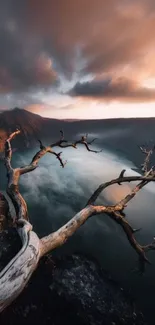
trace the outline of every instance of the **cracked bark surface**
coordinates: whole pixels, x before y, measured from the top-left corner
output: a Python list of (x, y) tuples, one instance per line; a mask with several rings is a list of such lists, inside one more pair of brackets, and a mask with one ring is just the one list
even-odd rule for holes
[[(5, 200), (6, 210), (8, 206), (13, 205), (15, 213), (10, 213), (10, 218), (12, 226), (19, 236), (21, 243), (21, 248), (0, 272), (0, 313), (16, 299), (25, 287), (33, 273), (36, 269), (39, 261), (44, 255), (62, 245), (67, 241), (69, 237), (73, 235), (77, 229), (85, 223), (87, 219), (96, 215), (107, 215), (122, 228), (129, 242), (137, 254), (139, 259), (139, 271), (144, 272), (146, 264), (150, 264), (146, 254), (149, 250), (155, 250), (155, 244), (154, 239), (147, 245), (141, 245), (136, 239), (135, 234), (140, 229), (134, 229), (125, 218), (124, 211), (129, 201), (131, 201), (142, 188), (150, 182), (155, 180), (155, 175), (154, 166), (149, 166), (151, 156), (153, 152), (154, 148), (150, 151), (146, 153), (147, 156), (144, 162), (141, 176), (124, 176), (125, 170), (121, 171), (119, 176), (115, 179), (109, 181), (100, 185), (95, 191), (89, 199), (85, 207), (74, 216), (64, 225), (56, 231), (40, 239), (37, 234), (33, 231), (33, 227), (29, 219), (27, 205), (19, 190), (19, 179), (25, 174), (34, 171), (38, 166), (39, 160), (47, 153), (54, 155), (59, 162), (61, 167), (64, 168), (66, 163), (61, 157), (61, 152), (55, 152), (52, 148), (57, 147), (63, 148), (70, 147), (76, 149), (79, 144), (84, 145), (87, 150), (93, 153), (99, 153), (100, 151), (90, 149), (90, 145), (95, 141), (88, 142), (88, 135), (82, 137), (74, 143), (69, 143), (64, 137), (63, 131), (60, 131), (60, 139), (49, 146), (45, 147), (40, 139), (40, 149), (32, 159), (29, 165), (13, 168), (11, 164), (12, 153), (11, 142), (15, 136), (20, 136), (20, 130), (17, 130), (9, 135), (5, 143), (5, 164), (7, 172), (7, 185), (6, 192), (9, 199)], [(96, 200), (102, 191), (108, 187), (114, 184), (120, 185), (125, 182), (138, 182), (138, 184), (132, 189), (130, 193), (119, 202), (113, 206), (95, 205)]]

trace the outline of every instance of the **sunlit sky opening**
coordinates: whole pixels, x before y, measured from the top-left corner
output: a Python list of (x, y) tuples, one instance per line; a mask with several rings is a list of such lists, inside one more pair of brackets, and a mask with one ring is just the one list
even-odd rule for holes
[(41, 1), (29, 0), (24, 2), (15, 0), (13, 5), (9, 5), (9, 1), (1, 1), (0, 6), (0, 42), (1, 46), (0, 57), (0, 111), (6, 110), (16, 107), (23, 108), (46, 117), (74, 119), (91, 119), (129, 117), (155, 117), (155, 42), (154, 38), (155, 22), (155, 6), (152, 0), (140, 0), (128, 1), (110, 0), (106, 1), (100, 0), (87, 0)]
[(138, 104), (114, 103), (109, 104), (89, 102), (85, 101), (86, 102), (82, 102), (76, 103), (69, 108), (63, 108), (54, 108), (50, 106), (42, 105), (32, 105), (25, 108), (30, 111), (38, 114), (44, 117), (48, 117), (62, 119), (99, 119), (116, 118), (145, 117), (155, 117), (155, 102), (146, 104), (147, 103)]

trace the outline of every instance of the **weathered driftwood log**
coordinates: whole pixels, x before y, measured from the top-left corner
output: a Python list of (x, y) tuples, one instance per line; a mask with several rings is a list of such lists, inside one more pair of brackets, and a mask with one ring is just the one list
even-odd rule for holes
[[(119, 177), (115, 179), (100, 185), (88, 201), (85, 207), (79, 212), (68, 222), (66, 224), (56, 231), (43, 238), (39, 239), (36, 233), (32, 231), (32, 226), (29, 220), (26, 202), (20, 193), (18, 185), (20, 177), (24, 174), (34, 170), (38, 167), (39, 159), (43, 157), (46, 153), (54, 154), (59, 161), (61, 166), (64, 167), (66, 162), (63, 162), (61, 158), (61, 153), (56, 153), (52, 148), (57, 146), (63, 148), (70, 147), (77, 148), (78, 143), (84, 145), (88, 151), (94, 152), (96, 153), (101, 151), (90, 150), (89, 146), (94, 140), (87, 142), (87, 135), (82, 137), (81, 140), (71, 143), (64, 139), (64, 135), (63, 131), (60, 131), (61, 137), (57, 142), (47, 147), (43, 146), (42, 142), (39, 139), (40, 149), (33, 158), (30, 164), (26, 166), (18, 168), (12, 168), (11, 161), (12, 156), (11, 141), (16, 135), (20, 134), (20, 130), (17, 130), (10, 135), (5, 144), (5, 163), (8, 179), (6, 192), (10, 199), (8, 203), (13, 205), (15, 209), (15, 215), (11, 212), (11, 217), (13, 225), (16, 229), (22, 241), (22, 248), (6, 266), (0, 273), (0, 313), (21, 293), (37, 266), (39, 259), (50, 251), (64, 244), (70, 236), (72, 236), (77, 229), (91, 216), (99, 214), (106, 214), (122, 227), (130, 243), (139, 256), (139, 266), (141, 271), (144, 271), (145, 263), (149, 263), (149, 262), (146, 256), (146, 252), (155, 248), (154, 241), (150, 245), (143, 246), (138, 243), (135, 238), (135, 234), (138, 230), (132, 228), (125, 218), (124, 210), (130, 200), (147, 184), (152, 181), (155, 181), (155, 173), (153, 167), (149, 169), (150, 153), (145, 165), (143, 176), (124, 177), (125, 169), (120, 173)], [(120, 185), (125, 182), (130, 182), (133, 181), (139, 181), (139, 184), (123, 199), (114, 206), (94, 206), (95, 202), (101, 192), (109, 186), (116, 184)]]

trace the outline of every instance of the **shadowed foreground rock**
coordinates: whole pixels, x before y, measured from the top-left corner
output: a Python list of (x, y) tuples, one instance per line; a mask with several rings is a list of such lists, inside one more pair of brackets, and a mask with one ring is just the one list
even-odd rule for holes
[(16, 254), (18, 253), (22, 246), (20, 239), (15, 228), (9, 227), (7, 230), (0, 232), (0, 273), (3, 269)]
[(69, 257), (56, 258), (52, 261), (50, 257), (45, 257), (41, 262), (39, 267), (32, 277), (30, 282), (27, 287), (15, 302), (0, 315), (0, 325), (12, 325), (17, 324), (26, 325), (34, 324), (51, 325), (111, 325), (130, 325), (142, 325), (146, 324), (141, 313), (136, 310), (129, 298), (125, 295), (123, 290), (113, 281), (109, 277), (95, 262), (90, 260), (85, 257), (77, 255), (73, 255)]

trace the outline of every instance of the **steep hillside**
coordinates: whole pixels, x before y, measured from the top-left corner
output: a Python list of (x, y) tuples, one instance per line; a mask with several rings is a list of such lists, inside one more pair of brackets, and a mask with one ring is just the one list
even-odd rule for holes
[(20, 148), (33, 146), (36, 142), (38, 138), (43, 137), (50, 135), (51, 129), (52, 126), (60, 122), (56, 121), (58, 120), (50, 119), (46, 119), (36, 114), (34, 114), (25, 110), (17, 108), (13, 108), (15, 109), (7, 111), (1, 113), (0, 116), (0, 148), (1, 152), (3, 149), (3, 145), (7, 135), (9, 134), (17, 128), (20, 128), (21, 132), (21, 134), (20, 138), (16, 139), (15, 139), (14, 143)]

